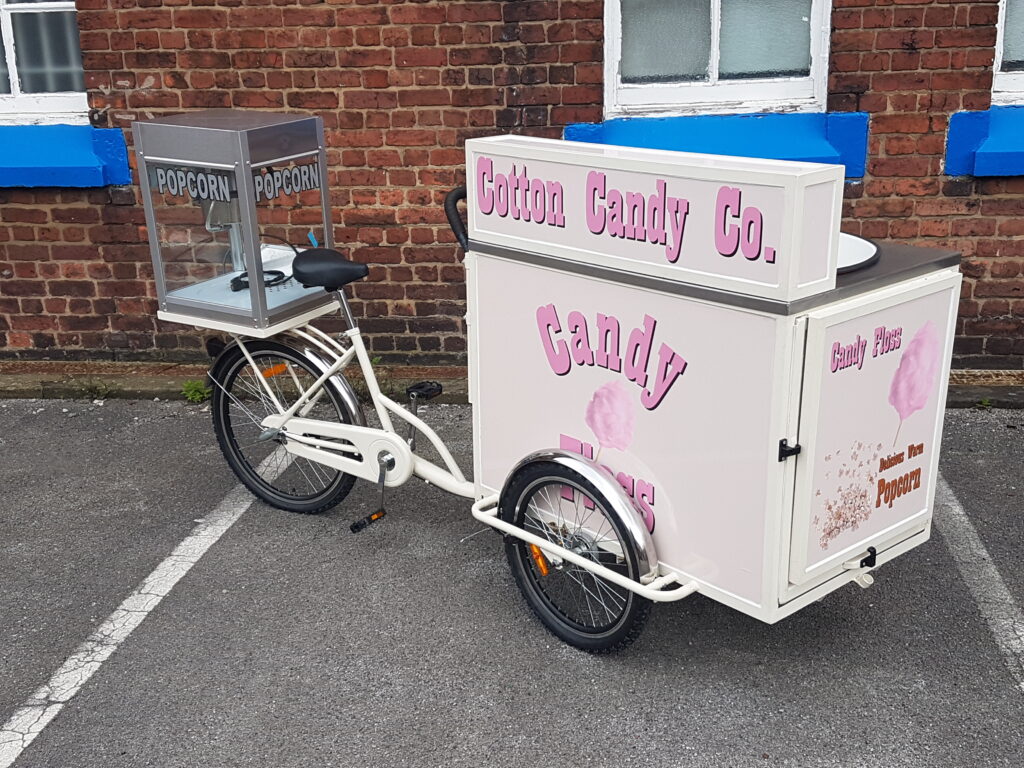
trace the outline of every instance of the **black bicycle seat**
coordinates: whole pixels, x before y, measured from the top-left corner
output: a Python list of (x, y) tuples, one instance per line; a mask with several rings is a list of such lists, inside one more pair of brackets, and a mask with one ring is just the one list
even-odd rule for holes
[(337, 251), (325, 248), (314, 248), (303, 251), (296, 256), (292, 263), (293, 278), (307, 288), (317, 286), (323, 287), (328, 291), (335, 291), (343, 286), (368, 276), (368, 265), (350, 261)]

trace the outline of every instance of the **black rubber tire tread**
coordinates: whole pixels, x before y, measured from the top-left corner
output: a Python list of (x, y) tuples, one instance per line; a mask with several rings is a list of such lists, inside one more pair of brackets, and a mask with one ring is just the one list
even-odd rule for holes
[[(356, 477), (346, 473), (339, 473), (339, 478), (320, 495), (301, 501), (290, 501), (287, 496), (274, 494), (256, 480), (254, 471), (249, 470), (249, 463), (235, 451), (233, 443), (227, 433), (226, 412), (230, 400), (221, 388), (214, 383), (211, 398), (214, 431), (220, 448), (228, 464), (237, 477), (254, 495), (273, 507), (298, 514), (321, 514), (339, 504), (348, 494), (355, 483)], [(215, 362), (209, 375), (230, 389), (230, 383), (226, 378), (249, 366), (242, 351), (235, 343), (225, 348)], [(260, 353), (268, 352), (292, 359), (316, 377), (320, 375), (318, 369), (298, 350), (278, 342), (266, 340), (245, 341), (249, 353), (256, 359)], [(352, 423), (353, 417), (328, 386), (326, 393), (345, 423)]]
[[(557, 616), (536, 593), (530, 572), (523, 565), (526, 543), (508, 534), (505, 538), (505, 551), (513, 575), (521, 594), (536, 616), (550, 633), (564, 642), (586, 652), (597, 655), (620, 652), (632, 644), (641, 634), (650, 614), (652, 602), (632, 592), (627, 592), (628, 604), (623, 617), (614, 631), (607, 635), (595, 636), (580, 632)], [(517, 502), (521, 494), (536, 480), (543, 477), (561, 477), (585, 491), (607, 511), (612, 508), (594, 486), (577, 473), (560, 464), (549, 462), (539, 462), (520, 469), (510, 480), (500, 502), (500, 518), (507, 522), (522, 528)], [(638, 557), (621, 523), (614, 514), (610, 513), (607, 518), (624, 546), (630, 572), (635, 579), (639, 570)]]

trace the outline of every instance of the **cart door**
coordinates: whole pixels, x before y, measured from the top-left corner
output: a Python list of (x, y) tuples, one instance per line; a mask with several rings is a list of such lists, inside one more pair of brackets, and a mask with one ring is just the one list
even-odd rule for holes
[(799, 435), (790, 554), (790, 581), (794, 586), (823, 581), (848, 568), (856, 568), (872, 547), (879, 553), (930, 527), (960, 275), (949, 270), (888, 287), (808, 313)]

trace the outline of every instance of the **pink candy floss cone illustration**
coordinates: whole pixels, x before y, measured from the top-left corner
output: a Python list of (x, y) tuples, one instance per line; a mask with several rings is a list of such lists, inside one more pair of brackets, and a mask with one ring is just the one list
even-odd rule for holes
[(916, 333), (903, 354), (890, 386), (889, 401), (900, 417), (900, 423), (894, 439), (894, 446), (903, 422), (912, 414), (925, 406), (930, 398), (940, 366), (941, 345), (938, 333), (933, 323), (929, 320)]
[(613, 381), (598, 388), (594, 393), (586, 409), (585, 420), (597, 439), (602, 448), (607, 447), (622, 451), (627, 450), (632, 441), (635, 423), (635, 410), (628, 393), (620, 381)]

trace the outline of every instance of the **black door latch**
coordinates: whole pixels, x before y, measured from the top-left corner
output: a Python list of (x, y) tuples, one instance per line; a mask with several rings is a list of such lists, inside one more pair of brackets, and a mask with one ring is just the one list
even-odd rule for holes
[(876, 560), (877, 552), (874, 546), (867, 548), (868, 555), (860, 561), (860, 567), (873, 568), (876, 566)]
[(801, 446), (797, 444), (790, 446), (787, 439), (781, 439), (779, 443), (779, 449), (778, 460), (781, 462), (790, 457), (795, 456), (801, 453)]

